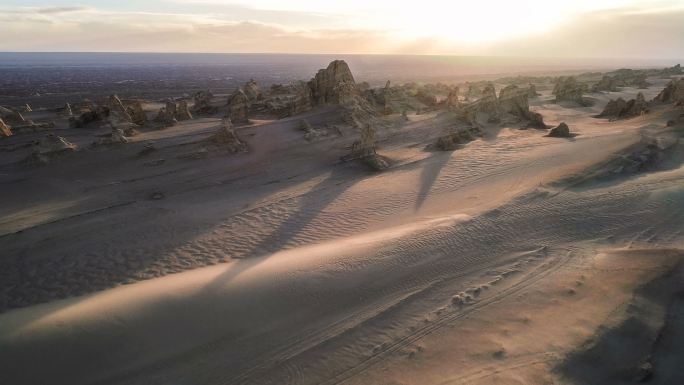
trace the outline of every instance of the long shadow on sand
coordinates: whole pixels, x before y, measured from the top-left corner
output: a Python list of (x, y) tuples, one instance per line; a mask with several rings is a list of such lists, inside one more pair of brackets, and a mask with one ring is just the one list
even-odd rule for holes
[(229, 269), (218, 277), (206, 287), (209, 291), (215, 287), (226, 284), (245, 271), (259, 264), (267, 259), (269, 255), (288, 248), (289, 243), (318, 217), (321, 212), (347, 190), (363, 179), (364, 174), (358, 174), (358, 170), (344, 165), (336, 165), (327, 177), (312, 187), (310, 191), (302, 196), (298, 211), (287, 218), (270, 234), (253, 247), (250, 255), (262, 255), (256, 259), (247, 259), (234, 261)]
[(424, 161), (424, 165), (421, 172), (421, 183), (414, 209), (416, 212), (420, 210), (429, 195), (429, 193), (443, 168), (451, 159), (453, 151), (445, 151), (443, 152), (436, 152), (430, 157)]

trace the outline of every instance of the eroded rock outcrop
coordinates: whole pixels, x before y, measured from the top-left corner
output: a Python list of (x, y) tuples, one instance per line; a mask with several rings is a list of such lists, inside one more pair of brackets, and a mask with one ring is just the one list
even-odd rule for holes
[(131, 117), (128, 113), (126, 108), (121, 101), (117, 95), (110, 95), (106, 105), (109, 109), (109, 118), (111, 122), (115, 125), (122, 123), (132, 123)]
[(648, 112), (648, 105), (643, 94), (639, 92), (635, 99), (630, 99), (629, 101), (625, 101), (622, 97), (614, 100), (610, 100), (602, 112), (597, 117), (606, 117), (612, 119), (623, 119), (641, 115)]
[(209, 90), (205, 91), (199, 91), (195, 93), (193, 97), (194, 101), (192, 111), (198, 114), (212, 114), (217, 112), (217, 108), (212, 105), (213, 94)]
[(557, 82), (552, 92), (555, 97), (555, 102), (567, 101), (576, 103), (582, 106), (587, 106), (588, 104), (583, 98), (584, 91), (586, 93), (586, 87), (578, 82), (574, 76), (569, 76), (567, 77), (560, 77)]
[(233, 153), (247, 151), (247, 147), (245, 143), (240, 140), (235, 131), (232, 122), (230, 118), (223, 118), (219, 129), (210, 139), (210, 141)]
[(360, 129), (360, 138), (352, 144), (350, 153), (342, 157), (343, 161), (359, 160), (375, 171), (381, 171), (387, 169), (389, 165), (386, 160), (378, 155), (376, 151), (376, 135), (375, 131), (369, 123)]
[(13, 133), (10, 126), (8, 126), (0, 117), (0, 137), (7, 137), (12, 136)]
[(178, 121), (191, 120), (193, 117), (188, 107), (187, 101), (184, 100), (179, 102), (177, 106), (176, 117)]
[(344, 60), (335, 60), (329, 64), (327, 68), (319, 70), (315, 76), (309, 83), (312, 93), (312, 98), (316, 104), (346, 104), (353, 101), (354, 97), (359, 95), (354, 78), (347, 64)]
[(602, 79), (598, 82), (592, 86), (592, 92), (602, 92), (600, 91), (609, 92), (613, 92), (618, 91), (618, 85), (616, 81), (610, 76), (604, 75)]
[(655, 101), (665, 103), (672, 103), (678, 105), (684, 105), (684, 78), (679, 79), (671, 81), (659, 94), (654, 100)]
[(470, 142), (481, 136), (481, 132), (479, 130), (472, 128), (468, 129), (455, 129), (451, 130), (446, 134), (438, 138), (436, 145), (437, 149), (443, 151), (453, 151), (460, 147), (459, 146)]
[(488, 84), (483, 88), (481, 98), (462, 107), (461, 112), (462, 118), (473, 126), (478, 128), (485, 123), (498, 123), (502, 122), (513, 123), (524, 123), (523, 128), (533, 128), (546, 129), (542, 115), (529, 110), (528, 91), (515, 85), (510, 85), (503, 88), (497, 98), (493, 84)]
[(243, 90), (245, 94), (251, 102), (255, 102), (263, 97), (259, 87), (257, 83), (254, 79), (250, 79), (250, 81), (249, 81), (244, 85)]
[(129, 142), (129, 140), (126, 135), (124, 131), (120, 128), (113, 128), (111, 134), (92, 143), (91, 147), (106, 146), (112, 145), (125, 144)]
[(570, 132), (568, 125), (564, 122), (562, 122), (556, 127), (551, 130), (548, 135), (549, 137), (568, 138), (572, 137), (573, 136)]
[(249, 123), (248, 115), (249, 113), (250, 102), (249, 99), (242, 89), (237, 89), (228, 99), (226, 116), (233, 122), (244, 123)]
[(146, 124), (148, 119), (141, 102), (139, 100), (135, 100), (130, 102), (127, 106), (127, 111), (130, 116), (133, 123), (141, 126)]
[(73, 128), (81, 128), (85, 127), (91, 123), (105, 120), (109, 115), (110, 111), (108, 107), (99, 106), (93, 109), (89, 109), (84, 111), (77, 117), (71, 117), (69, 120), (70, 126)]
[(32, 153), (27, 160), (28, 163), (45, 164), (50, 163), (53, 159), (75, 151), (77, 150), (77, 146), (62, 137), (51, 134), (49, 134), (34, 143), (32, 149)]
[(155, 120), (157, 122), (162, 124), (167, 127), (176, 125), (178, 123), (177, 114), (177, 107), (176, 103), (172, 100), (167, 100), (165, 103), (165, 107), (162, 107), (159, 111)]

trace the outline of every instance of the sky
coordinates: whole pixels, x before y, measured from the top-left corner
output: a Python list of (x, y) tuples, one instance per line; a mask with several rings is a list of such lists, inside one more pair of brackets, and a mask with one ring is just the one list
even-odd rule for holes
[(188, 52), (410, 54), (479, 55), (543, 57), (609, 57), (674, 59), (684, 57), (684, 0), (453, 0), (449, 1), (423, 0), (410, 2), (398, 0), (351, 0), (337, 1), (315, 0), (166, 0), (130, 1), (103, 0), (82, 2), (65, 0), (42, 1), (24, 0), (0, 0), (0, 51), (125, 52)]

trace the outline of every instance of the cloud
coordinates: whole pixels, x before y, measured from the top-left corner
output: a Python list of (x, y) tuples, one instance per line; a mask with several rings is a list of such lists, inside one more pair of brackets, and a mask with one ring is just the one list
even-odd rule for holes
[(89, 10), (91, 8), (79, 6), (65, 6), (63, 7), (45, 7), (41, 8), (29, 9), (28, 12), (32, 11), (36, 13), (43, 14), (57, 14), (74, 12), (85, 11)]
[[(181, 13), (174, 9), (155, 12), (131, 11), (115, 11), (84, 7), (15, 8), (8, 12), (0, 11), (0, 51), (117, 51), (140, 52), (253, 52), (276, 53), (392, 53), (559, 57), (631, 57), (676, 58), (684, 53), (684, 10), (680, 7), (662, 7), (645, 10), (641, 8), (627, 8), (590, 12), (551, 27), (548, 32), (529, 37), (482, 43), (454, 42), (440, 35), (414, 37), (398, 34), (393, 30), (380, 28), (352, 27), (337, 22), (336, 16), (297, 12), (257, 11), (241, 6), (228, 6), (205, 9), (199, 4), (189, 12)], [(303, 26), (293, 21), (307, 17), (313, 18)], [(481, 28), (488, 28), (483, 22)]]

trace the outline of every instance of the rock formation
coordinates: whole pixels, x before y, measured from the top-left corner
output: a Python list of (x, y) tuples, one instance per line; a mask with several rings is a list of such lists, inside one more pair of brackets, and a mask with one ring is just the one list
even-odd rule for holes
[(607, 117), (611, 119), (622, 119), (641, 115), (648, 112), (648, 105), (643, 94), (640, 91), (635, 98), (628, 101), (626, 101), (621, 97), (614, 100), (610, 100), (602, 112), (597, 117)]
[(108, 107), (98, 107), (91, 110), (87, 110), (77, 117), (71, 117), (69, 120), (71, 128), (82, 128), (93, 122), (101, 121), (107, 118), (110, 112)]
[(193, 118), (191, 113), (188, 107), (187, 101), (184, 100), (179, 102), (177, 108), (176, 117), (178, 121), (190, 120)]
[(530, 111), (528, 100), (528, 89), (522, 89), (515, 85), (510, 85), (503, 88), (497, 98), (493, 84), (487, 84), (483, 89), (481, 98), (464, 106), (461, 111), (461, 115), (464, 120), (473, 126), (479, 128), (484, 122), (493, 123), (499, 123), (503, 121), (510, 123), (525, 123), (524, 128), (532, 127), (542, 129), (547, 128), (543, 121), (543, 117), (538, 113)]
[(480, 98), (482, 95), (482, 91), (475, 85), (466, 83), (467, 86), (468, 84), (468, 88), (465, 95), (466, 99), (467, 100), (471, 100)]
[(309, 87), (311, 88), (313, 101), (317, 104), (346, 104), (353, 101), (354, 97), (358, 95), (358, 91), (352, 74), (346, 62), (342, 60), (335, 60), (329, 64), (326, 69), (321, 69), (309, 83)]
[(11, 134), (13, 134), (11, 129), (0, 117), (0, 137), (8, 137), (13, 135)]
[(6, 123), (14, 125), (15, 124), (24, 125), (33, 123), (32, 121), (24, 118), (24, 117), (19, 111), (7, 109), (7, 111), (0, 116)]
[(577, 81), (575, 77), (570, 76), (568, 77), (560, 77), (555, 86), (552, 93), (555, 97), (555, 102), (568, 101), (574, 102), (582, 106), (588, 106), (582, 96), (585, 91), (585, 87)]
[(109, 109), (109, 119), (112, 123), (114, 125), (125, 123), (132, 123), (132, 120), (125, 107), (122, 102), (117, 95), (110, 95), (106, 105)]
[(572, 133), (571, 135), (568, 125), (566, 123), (562, 122), (556, 127), (551, 130), (548, 135), (549, 137), (553, 137), (566, 138), (572, 137)]
[(142, 106), (142, 104), (138, 99), (129, 103), (127, 107), (127, 111), (130, 116), (133, 123), (141, 126), (147, 124), (147, 116)]
[(547, 127), (543, 120), (541, 114), (529, 110), (529, 104), (528, 100), (529, 96), (529, 89), (522, 89), (514, 85), (510, 85), (503, 88), (500, 92), (498, 101), (500, 110), (511, 115), (518, 117), (519, 119), (528, 121), (526, 128), (546, 129)]
[(62, 115), (67, 117), (71, 117), (75, 115), (74, 114), (71, 105), (68, 103), (66, 103), (62, 111)]
[(672, 80), (659, 94), (654, 100), (655, 101), (665, 103), (672, 103), (678, 105), (684, 105), (684, 78), (681, 78), (677, 80)]
[(162, 124), (167, 127), (176, 125), (178, 121), (177, 118), (177, 107), (176, 103), (172, 100), (167, 100), (164, 107), (160, 109), (155, 120), (157, 122)]
[(92, 144), (92, 147), (95, 147), (103, 145), (110, 145), (125, 144), (129, 142), (129, 141), (125, 134), (124, 130), (117, 128), (113, 128), (111, 134), (103, 138), (101, 138)]
[(217, 112), (217, 107), (212, 106), (211, 102), (214, 95), (208, 90), (206, 91), (197, 91), (193, 97), (194, 103), (192, 111), (198, 114), (212, 114)]
[(219, 129), (210, 139), (210, 141), (224, 148), (233, 153), (238, 152), (243, 152), (247, 151), (247, 146), (240, 140), (235, 131), (231, 122), (230, 118), (223, 118), (221, 125)]
[(592, 87), (592, 92), (601, 92), (599, 91), (613, 92), (618, 91), (618, 85), (616, 81), (610, 76), (604, 75), (602, 79)]
[(24, 111), (27, 112), (31, 112), (33, 111), (31, 107), (27, 102), (24, 106)]
[(457, 109), (460, 107), (459, 94), (459, 88), (455, 86), (455, 89), (451, 90), (448, 94), (446, 102), (447, 108), (452, 109)]
[(249, 122), (248, 116), (250, 103), (249, 99), (242, 89), (238, 89), (228, 98), (227, 109), (226, 117), (230, 118), (230, 120), (234, 122), (245, 123)]
[(76, 151), (77, 146), (71, 143), (64, 138), (50, 134), (49, 134), (44, 137), (33, 144), (32, 153), (27, 160), (29, 163), (48, 164), (53, 158)]
[(474, 140), (481, 135), (480, 131), (476, 129), (470, 129), (450, 130), (447, 134), (442, 136), (437, 139), (436, 146), (438, 150), (445, 151), (453, 151), (457, 149), (460, 145), (465, 144)]
[(375, 171), (381, 171), (390, 167), (386, 160), (379, 156), (376, 151), (376, 144), (375, 131), (370, 124), (367, 124), (360, 129), (360, 139), (354, 142), (352, 145), (350, 153), (341, 158), (345, 161), (359, 160)]
[(262, 98), (262, 95), (257, 83), (254, 79), (250, 79), (250, 81), (249, 81), (244, 85), (243, 90), (245, 94), (250, 101), (250, 102), (254, 102)]
[(531, 83), (530, 83), (527, 89), (528, 96), (529, 98), (533, 98), (538, 96), (540, 95), (537, 91), (535, 84)]

